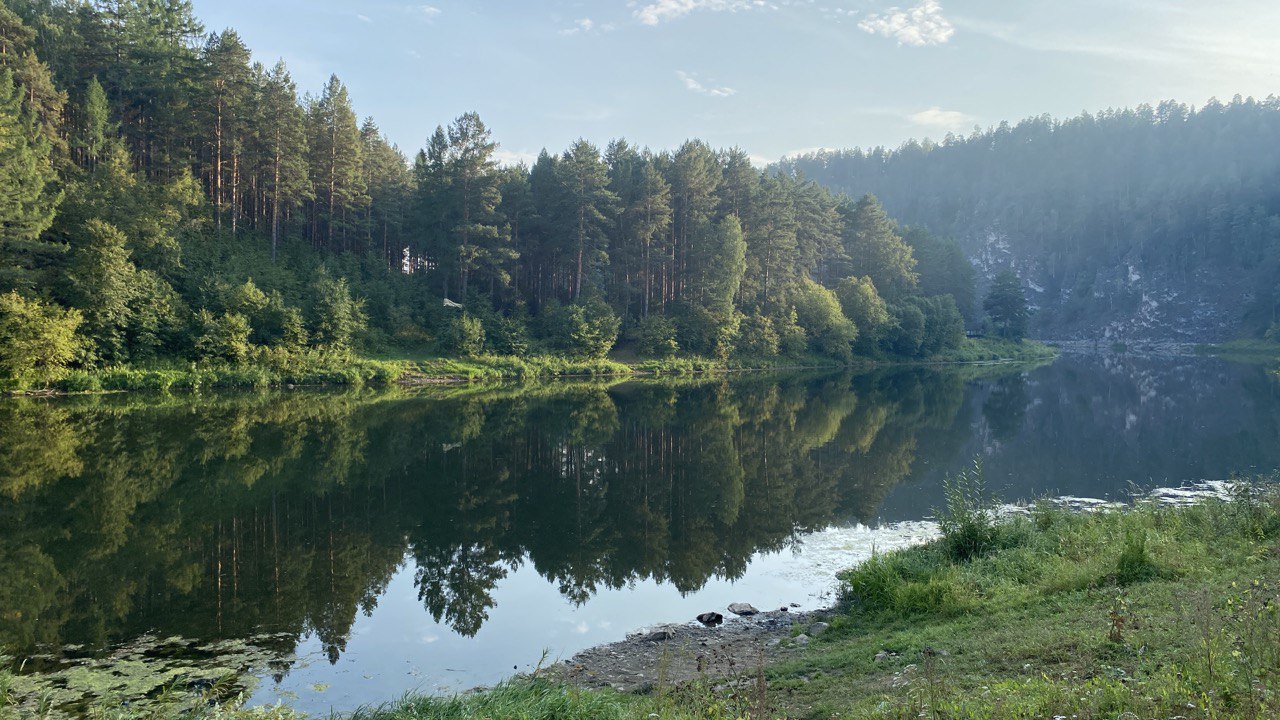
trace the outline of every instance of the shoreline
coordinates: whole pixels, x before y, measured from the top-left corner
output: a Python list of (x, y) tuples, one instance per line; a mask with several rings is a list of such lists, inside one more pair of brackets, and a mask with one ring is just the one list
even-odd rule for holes
[(77, 370), (43, 388), (9, 389), (0, 394), (7, 397), (53, 397), (131, 392), (156, 392), (216, 390), (288, 390), (318, 388), (374, 386), (424, 387), (469, 385), (482, 382), (683, 377), (753, 372), (780, 372), (853, 369), (866, 370), (895, 367), (1027, 364), (1054, 360), (1060, 353), (1053, 347), (1033, 340), (1016, 345), (997, 341), (972, 342), (956, 352), (931, 359), (857, 359), (851, 364), (832, 363), (821, 358), (753, 361), (749, 359), (725, 361), (694, 357), (679, 357), (666, 360), (570, 360), (548, 355), (523, 358), (499, 356), (468, 358), (417, 358), (378, 359), (352, 355), (306, 357), (295, 363), (251, 363), (223, 366), (170, 366), (147, 368), (124, 366), (89, 371)]

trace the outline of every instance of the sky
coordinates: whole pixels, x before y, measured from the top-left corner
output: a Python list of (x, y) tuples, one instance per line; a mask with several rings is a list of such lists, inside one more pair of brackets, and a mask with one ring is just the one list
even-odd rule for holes
[(658, 151), (697, 136), (715, 147), (739, 146), (760, 163), (819, 148), (895, 146), (910, 138), (935, 138), (1041, 114), (1061, 117), (1170, 99), (1201, 106), (1209, 97), (1280, 95), (1280, 2), (1270, 0), (711, 0), (194, 0), (195, 11), (210, 32), (233, 27), (267, 66), (283, 57), (303, 92), (318, 92), (332, 73), (348, 86), (359, 116), (371, 116), (407, 156), (422, 148), (433, 129), (467, 111), (477, 111), (493, 133), (503, 162), (531, 161), (543, 147), (559, 153), (580, 137), (602, 145), (619, 136)]

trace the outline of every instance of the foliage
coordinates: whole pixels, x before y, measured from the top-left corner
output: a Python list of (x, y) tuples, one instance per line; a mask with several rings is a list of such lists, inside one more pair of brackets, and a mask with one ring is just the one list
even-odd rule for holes
[(485, 344), (485, 329), (480, 319), (463, 312), (450, 320), (446, 331), (441, 339), (441, 349), (450, 354), (462, 357), (468, 357), (480, 355), (483, 351)]
[(1020, 279), (1011, 270), (1004, 270), (996, 276), (984, 302), (984, 307), (996, 336), (1009, 340), (1020, 341), (1025, 337), (1027, 329), (1028, 310)]
[(985, 555), (995, 547), (998, 533), (993, 503), (986, 495), (981, 460), (975, 460), (973, 467), (947, 478), (944, 485), (946, 503), (945, 508), (937, 513), (943, 546), (948, 555), (955, 561), (963, 562)]
[(843, 313), (840, 303), (832, 291), (809, 280), (802, 280), (796, 292), (795, 301), (796, 322), (805, 329), (812, 351), (843, 361), (852, 360), (852, 343), (857, 339), (858, 329)]
[(194, 346), (197, 356), (204, 359), (213, 359), (240, 362), (248, 356), (250, 349), (249, 339), (252, 329), (247, 318), (241, 314), (229, 311), (217, 317), (207, 310), (201, 309), (197, 315)]
[(666, 358), (674, 356), (680, 350), (676, 338), (676, 326), (670, 319), (660, 316), (651, 316), (638, 321), (630, 332), (631, 338), (635, 343), (637, 352), (643, 357)]
[(554, 347), (571, 357), (582, 358), (603, 358), (612, 348), (618, 336), (620, 321), (606, 303), (593, 299), (585, 302), (547, 308), (548, 335)]
[(0, 293), (0, 387), (23, 388), (35, 385), (46, 385), (62, 376), (68, 366), (80, 351), (81, 341), (76, 333), (82, 321), (78, 310), (65, 310), (26, 299), (14, 292)]

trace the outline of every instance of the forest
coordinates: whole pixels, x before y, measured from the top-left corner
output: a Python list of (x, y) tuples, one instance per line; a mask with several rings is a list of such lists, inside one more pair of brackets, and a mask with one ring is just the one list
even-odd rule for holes
[(985, 275), (1003, 267), (1015, 267), (1036, 310), (1031, 329), (1039, 338), (1096, 337), (1109, 329), (1119, 336), (1176, 337), (1197, 341), (1280, 334), (1280, 98), (1236, 98), (1226, 103), (1213, 99), (1198, 108), (1171, 101), (1056, 120), (1045, 115), (934, 141), (910, 141), (895, 149), (877, 148), (819, 152), (785, 160), (773, 168), (854, 195), (874, 192), (897, 219), (957, 240)]
[[(696, 139), (660, 153), (617, 139), (602, 149), (583, 139), (560, 153), (544, 151), (530, 167), (497, 164), (493, 135), (476, 113), (466, 113), (432, 131), (411, 159), (385, 138), (372, 118), (359, 121), (349, 89), (334, 75), (317, 95), (301, 95), (284, 62), (258, 63), (234, 30), (206, 32), (185, 0), (6, 0), (0, 7), (0, 173), (0, 382), (12, 387), (48, 384), (74, 370), (189, 363), (286, 365), (347, 355), (414, 352), (456, 357), (486, 355), (601, 358), (616, 349), (634, 357), (813, 358), (846, 363), (855, 356), (927, 357), (961, 344), (966, 322), (979, 327), (972, 268), (955, 243), (894, 223), (874, 197), (849, 198), (791, 174), (761, 172), (741, 149), (717, 150)], [(1021, 337), (1017, 322), (997, 324), (1009, 337)]]

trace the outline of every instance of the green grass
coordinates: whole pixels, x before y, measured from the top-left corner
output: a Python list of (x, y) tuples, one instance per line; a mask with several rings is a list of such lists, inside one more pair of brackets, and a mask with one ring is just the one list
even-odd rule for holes
[(994, 338), (964, 338), (958, 348), (945, 352), (932, 359), (937, 362), (953, 362), (960, 363), (1013, 361), (1022, 362), (1032, 362), (1052, 359), (1057, 356), (1057, 351), (1048, 345), (1032, 340), (1025, 340), (1018, 342)]
[(841, 614), (803, 656), (770, 669), (770, 692), (791, 717), (908, 718), (1123, 718), (1264, 718), (1280, 713), (1280, 560), (1280, 497), (1273, 488), (1231, 502), (1209, 501), (1191, 508), (1144, 506), (1130, 511), (1075, 514), (1044, 507), (1030, 516), (992, 525), (986, 551), (957, 561), (952, 538), (879, 557), (842, 575)]

